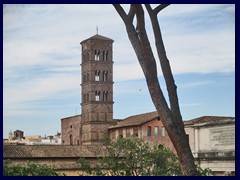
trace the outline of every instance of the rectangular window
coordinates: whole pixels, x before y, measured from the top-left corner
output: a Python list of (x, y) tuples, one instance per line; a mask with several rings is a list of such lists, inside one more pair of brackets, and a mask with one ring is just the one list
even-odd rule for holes
[(157, 137), (159, 133), (159, 129), (158, 126), (155, 126), (155, 137)]
[(87, 73), (87, 82), (89, 82), (89, 73)]
[(162, 127), (162, 135), (164, 138), (165, 134), (165, 127)]
[(151, 136), (151, 126), (148, 126), (147, 129), (147, 136)]
[(89, 94), (87, 92), (86, 101), (87, 102), (89, 102)]

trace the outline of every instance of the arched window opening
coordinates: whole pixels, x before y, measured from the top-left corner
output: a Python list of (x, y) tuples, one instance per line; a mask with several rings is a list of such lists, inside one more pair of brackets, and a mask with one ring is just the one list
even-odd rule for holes
[(100, 101), (100, 91), (96, 91), (95, 94), (95, 101)]
[(99, 81), (100, 79), (100, 71), (99, 70), (95, 70), (95, 81)]
[(103, 94), (103, 101), (108, 101), (108, 91), (104, 91)]
[(106, 82), (108, 78), (108, 71), (103, 71), (103, 81)]
[(100, 57), (100, 50), (95, 50), (94, 53), (94, 59), (95, 61), (99, 61)]

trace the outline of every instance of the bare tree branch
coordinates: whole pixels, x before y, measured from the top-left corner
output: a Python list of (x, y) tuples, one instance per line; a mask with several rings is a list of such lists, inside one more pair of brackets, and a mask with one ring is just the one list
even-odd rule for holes
[(129, 20), (132, 24), (135, 14), (135, 10), (133, 5), (131, 3), (130, 9), (128, 15)]
[(158, 6), (154, 9), (154, 13), (157, 14), (162, 10), (171, 4), (162, 4)]

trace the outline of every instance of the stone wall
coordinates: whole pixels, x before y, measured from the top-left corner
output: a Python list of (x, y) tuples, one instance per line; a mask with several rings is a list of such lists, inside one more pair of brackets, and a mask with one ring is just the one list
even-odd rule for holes
[(77, 145), (81, 144), (81, 136), (80, 138), (81, 130), (81, 115), (78, 115), (70, 117), (61, 119), (61, 126), (62, 140), (62, 144), (65, 145)]

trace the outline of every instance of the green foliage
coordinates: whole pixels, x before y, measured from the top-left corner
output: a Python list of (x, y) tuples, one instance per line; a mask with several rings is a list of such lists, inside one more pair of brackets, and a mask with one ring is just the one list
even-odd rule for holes
[(30, 162), (29, 162), (26, 164), (21, 164), (11, 165), (9, 161), (8, 160), (4, 160), (3, 166), (4, 164), (3, 175), (6, 176), (58, 176), (60, 175), (56, 172), (50, 167), (44, 164), (44, 165), (37, 164)]
[(211, 176), (212, 174), (212, 170), (210, 168), (206, 168), (206, 169), (201, 168), (199, 164), (196, 164), (197, 171), (199, 172), (201, 176)]
[(91, 166), (84, 158), (80, 158), (79, 162), (84, 173), (91, 175), (98, 175), (129, 176), (143, 176), (158, 175), (165, 176), (178, 175), (182, 175), (179, 163), (177, 157), (173, 152), (168, 149), (164, 147), (159, 148), (144, 141), (139, 139), (129, 138), (118, 138), (117, 141), (110, 141), (108, 140), (106, 145), (107, 155), (98, 159), (98, 164)]

